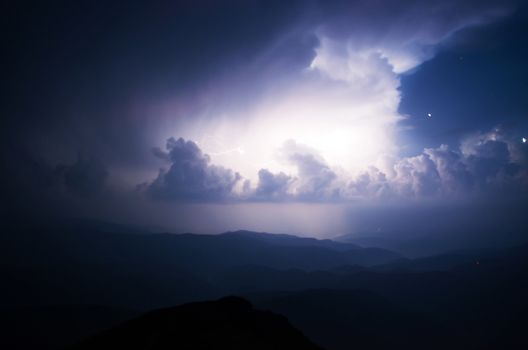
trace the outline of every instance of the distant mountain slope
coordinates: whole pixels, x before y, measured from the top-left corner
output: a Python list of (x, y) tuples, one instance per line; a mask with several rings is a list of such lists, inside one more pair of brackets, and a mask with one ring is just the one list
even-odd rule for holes
[(308, 237), (303, 237), (287, 234), (273, 234), (262, 232), (256, 232), (244, 230), (228, 232), (221, 234), (224, 236), (231, 236), (248, 237), (260, 240), (266, 242), (278, 245), (291, 246), (315, 246), (328, 248), (340, 251), (343, 251), (357, 249), (361, 249), (361, 247), (354, 244), (343, 242), (339, 242), (328, 239), (319, 239)]
[(501, 231), (500, 235), (496, 230), (490, 229), (480, 231), (466, 232), (454, 231), (439, 233), (428, 233), (418, 236), (410, 236), (405, 232), (386, 232), (383, 234), (378, 233), (350, 234), (334, 237), (334, 241), (356, 245), (362, 247), (375, 247), (390, 250), (411, 258), (422, 258), (436, 255), (451, 254), (452, 252), (469, 251), (477, 251), (481, 252), (490, 251), (495, 251), (523, 244), (528, 244), (526, 235), (522, 232)]
[(147, 349), (151, 350), (164, 349), (264, 349), (301, 349), (311, 350), (320, 349), (299, 331), (292, 327), (286, 318), (277, 314), (267, 311), (255, 310), (249, 302), (243, 299), (235, 297), (227, 297), (216, 301), (198, 302), (150, 312), (136, 319), (127, 322), (84, 341), (72, 348), (76, 350), (125, 349), (133, 350)]
[(155, 262), (183, 269), (190, 268), (195, 272), (209, 272), (228, 267), (251, 264), (262, 265), (277, 268), (301, 268), (311, 270), (330, 268), (342, 265), (353, 265), (372, 266), (386, 263), (403, 258), (398, 254), (387, 250), (374, 248), (361, 248), (354, 245), (310, 238), (243, 231), (214, 235), (178, 234), (132, 234), (100, 231), (83, 227), (66, 229), (62, 228), (32, 229), (0, 236), (0, 252), (4, 254), (0, 259), (25, 265), (35, 262), (49, 264), (68, 259), (84, 263), (116, 263), (133, 260), (137, 263)]
[[(327, 241), (261, 233), (241, 232), (215, 235), (177, 234), (130, 234), (125, 230), (98, 231), (92, 225), (77, 227), (69, 226), (17, 229), (0, 236), (0, 271), (8, 285), (0, 291), (0, 307), (4, 302), (14, 306), (59, 304), (63, 303), (109, 305), (149, 309), (220, 296), (229, 291), (219, 290), (213, 283), (228, 271), (242, 266), (257, 265), (279, 270), (298, 269), (309, 271), (333, 269), (345, 265), (373, 266), (401, 259), (401, 255), (380, 249), (365, 249), (350, 245)], [(64, 281), (69, 281), (69, 289), (63, 290)]]
[(368, 235), (363, 235), (351, 234), (335, 237), (334, 240), (341, 243), (353, 244), (362, 247), (375, 247), (390, 250), (406, 256), (415, 258), (441, 254), (454, 250), (460, 249), (460, 245), (455, 244), (451, 241), (442, 240), (432, 236), (415, 237), (413, 238), (406, 237), (405, 233), (395, 233), (391, 235), (381, 236), (372, 234)]
[(413, 271), (417, 272), (434, 271), (447, 271), (456, 267), (465, 265), (478, 263), (483, 254), (473, 253), (468, 252), (466, 253), (453, 253), (436, 255), (429, 257), (414, 259), (403, 259), (376, 266), (376, 271)]

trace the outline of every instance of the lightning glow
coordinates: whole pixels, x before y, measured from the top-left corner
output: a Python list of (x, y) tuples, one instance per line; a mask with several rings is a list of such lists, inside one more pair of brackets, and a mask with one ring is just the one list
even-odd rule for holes
[(295, 174), (296, 169), (279, 157), (280, 150), (287, 141), (292, 140), (311, 149), (331, 167), (351, 172), (358, 171), (377, 162), (381, 156), (396, 153), (395, 126), (402, 118), (397, 111), (400, 100), (399, 79), (393, 68), (380, 54), (347, 52), (344, 56), (326, 44), (319, 48), (316, 57), (300, 80), (286, 89), (270, 93), (255, 103), (250, 110), (238, 111), (209, 123), (194, 123), (185, 128), (182, 136), (197, 141), (203, 151), (211, 156), (213, 162), (239, 172), (246, 178), (254, 180), (261, 168)]

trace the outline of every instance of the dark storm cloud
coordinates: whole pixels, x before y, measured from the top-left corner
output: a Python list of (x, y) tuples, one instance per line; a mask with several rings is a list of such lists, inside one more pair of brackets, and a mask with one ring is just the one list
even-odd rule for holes
[(6, 202), (6, 208), (10, 201), (17, 201), (17, 197), (27, 197), (32, 194), (38, 195), (42, 190), (51, 188), (55, 182), (55, 174), (53, 166), (41, 158), (34, 156), (33, 152), (29, 151), (23, 147), (4, 147), (1, 151), (0, 173), (3, 198)]
[(91, 156), (78, 158), (72, 161), (57, 164), (47, 159), (36, 156), (34, 152), (26, 149), (23, 145), (9, 149), (2, 149), (0, 156), (0, 171), (1, 205), (3, 218), (2, 223), (12, 220), (19, 220), (24, 223), (30, 223), (34, 220), (48, 220), (52, 218), (61, 218), (82, 215), (91, 215), (105, 200), (113, 190), (108, 184), (109, 172), (104, 164), (95, 157)]
[(166, 147), (167, 153), (155, 148), (154, 153), (159, 157), (169, 162), (171, 167), (167, 170), (161, 169), (156, 179), (148, 185), (148, 193), (155, 198), (171, 200), (192, 200), (209, 201), (224, 200), (230, 197), (234, 187), (241, 178), (239, 174), (232, 171), (232, 170), (210, 164), (210, 159), (208, 155), (204, 154), (194, 142), (190, 141), (186, 141), (181, 138), (177, 139), (171, 138), (167, 142)]
[(104, 164), (96, 158), (92, 157), (86, 158), (80, 153), (75, 163), (69, 165), (61, 164), (57, 165), (55, 173), (61, 185), (62, 185), (69, 191), (77, 195), (84, 197), (88, 197), (95, 196), (103, 190), (108, 176), (108, 172)]
[(74, 163), (64, 163), (54, 164), (42, 158), (34, 156), (33, 152), (22, 147), (2, 151), (2, 182), (5, 194), (24, 197), (38, 196), (39, 194), (52, 195), (69, 195), (84, 198), (94, 197), (104, 191), (109, 174), (106, 165), (96, 157), (92, 156), (87, 157), (79, 153)]
[(83, 198), (91, 198), (96, 196), (104, 190), (108, 176), (108, 171), (105, 165), (98, 159), (94, 157), (85, 157), (81, 155), (77, 157), (76, 161), (70, 164), (58, 164), (54, 166), (48, 162), (42, 159), (33, 157), (30, 152), (20, 151), (17, 158), (4, 158), (11, 162), (6, 164), (9, 182), (6, 185), (6, 191), (24, 196), (39, 195), (37, 194), (58, 195), (65, 194)]

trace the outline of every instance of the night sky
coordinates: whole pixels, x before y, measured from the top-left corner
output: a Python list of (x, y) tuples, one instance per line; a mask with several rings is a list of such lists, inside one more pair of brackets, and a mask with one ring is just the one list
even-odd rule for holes
[(524, 212), (528, 198), (528, 129), (528, 8), (518, 1), (437, 0), (373, 1), (203, 1), (142, 1), (87, 1), (15, 2), (2, 6), (2, 71), (1, 174), (3, 215), (12, 220), (37, 221), (83, 218), (160, 228), (174, 232), (217, 233), (238, 228), (322, 237), (371, 234), (404, 236), (457, 235), (473, 241), (519, 241), (528, 227)]

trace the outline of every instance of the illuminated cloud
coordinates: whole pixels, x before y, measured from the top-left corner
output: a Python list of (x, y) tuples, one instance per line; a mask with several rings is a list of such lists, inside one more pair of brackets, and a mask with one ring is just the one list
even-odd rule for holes
[[(211, 82), (210, 87), (201, 98), (203, 110), (179, 121), (175, 128), (164, 128), (161, 137), (165, 139), (175, 134), (195, 141), (214, 163), (238, 172), (254, 184), (259, 181), (259, 169), (266, 169), (273, 173), (293, 174), (298, 167), (290, 162), (281, 162), (277, 155), (284, 143), (290, 140), (311, 148), (323, 159), (328, 167), (342, 169), (349, 173), (357, 173), (387, 157), (398, 157), (400, 144), (397, 140), (399, 124), (405, 117), (398, 112), (401, 99), (400, 82), (401, 74), (413, 69), (434, 56), (438, 46), (463, 29), (488, 23), (507, 15), (513, 9), (509, 3), (480, 2), (478, 7), (475, 2), (437, 1), (427, 2), (407, 1), (403, 3), (351, 1), (334, 3), (318, 2), (309, 10), (301, 24), (292, 24), (292, 29), (274, 41), (245, 67), (234, 67), (229, 74)], [(257, 91), (250, 96), (248, 91)]]
[(452, 151), (446, 144), (436, 148), (426, 148), (419, 156), (399, 158), (391, 166), (391, 171), (386, 174), (374, 167), (361, 174), (355, 179), (351, 181), (349, 186), (353, 193), (368, 199), (375, 198), (392, 199), (455, 198), (479, 194), (493, 194), (497, 191), (501, 191), (505, 194), (515, 190), (525, 191), (527, 183), (526, 166), (513, 139), (494, 131), (489, 133), (477, 134), (466, 138), (461, 144), (460, 149)]
[(264, 201), (269, 200), (273, 201), (274, 200), (283, 201), (289, 198), (288, 190), (293, 180), (293, 178), (281, 172), (277, 174), (272, 174), (269, 170), (265, 169), (261, 169), (258, 173), (259, 178), (257, 187), (254, 193), (254, 198), (257, 200), (262, 200)]
[(209, 164), (210, 160), (208, 155), (202, 153), (196, 144), (191, 141), (186, 141), (181, 138), (177, 139), (169, 138), (166, 145), (167, 153), (156, 148), (153, 153), (158, 157), (168, 162), (170, 166), (169, 170), (161, 169), (156, 179), (148, 185), (148, 194), (155, 198), (171, 200), (203, 200), (207, 201), (224, 200), (230, 196), (234, 187), (241, 178), (239, 174), (219, 166)]
[[(211, 197), (256, 201), (337, 201), (445, 197), (471, 192), (480, 187), (486, 188), (503, 174), (512, 175), (507, 158), (511, 157), (503, 143), (488, 143), (479, 154), (468, 154), (469, 140), (459, 150), (443, 145), (437, 148), (428, 148), (413, 157), (401, 157), (398, 133), (401, 121), (406, 118), (398, 112), (401, 100), (400, 81), (402, 75), (435, 56), (438, 47), (460, 30), (492, 22), (509, 14), (513, 7), (507, 3), (481, 2), (475, 7), (473, 2), (433, 1), (427, 4), (416, 1), (407, 1), (401, 6), (388, 3), (353, 1), (333, 4), (317, 3), (317, 15), (307, 15), (305, 22), (275, 41), (255, 59), (257, 67), (234, 68), (230, 74), (212, 82), (203, 99), (204, 110), (178, 122), (177, 132), (199, 149), (199, 173), (215, 173), (210, 176), (183, 176), (186, 180), (170, 180), (185, 167), (173, 158), (171, 170), (161, 172), (156, 180), (150, 184), (150, 191), (158, 197), (179, 198)], [(241, 96), (241, 103), (225, 103), (232, 96)], [(162, 137), (172, 136), (173, 130), (166, 128)], [(249, 96), (247, 90), (259, 92), (242, 101), (242, 97)], [(157, 150), (159, 158), (168, 158), (167, 154)], [(200, 185), (192, 184), (191, 179), (200, 179)], [(247, 180), (242, 184), (237, 180), (241, 177)]]
[(208, 156), (192, 141), (169, 139), (167, 143), (167, 152), (155, 150), (156, 155), (171, 164), (169, 171), (161, 170), (157, 178), (148, 185), (148, 193), (154, 197), (176, 200), (224, 201), (228, 200), (256, 202), (265, 201), (334, 202), (439, 199), (457, 198), (515, 189), (524, 190), (528, 184), (526, 156), (528, 151), (518, 148), (513, 139), (495, 131), (467, 137), (461, 144), (460, 149), (451, 150), (446, 144), (435, 148), (426, 148), (420, 155), (392, 159), (383, 169), (371, 165), (354, 174), (334, 169), (313, 149), (290, 140), (281, 147), (278, 158), (293, 168), (292, 173), (276, 172), (261, 168), (254, 188), (249, 180), (244, 183), (242, 190), (238, 190), (236, 185), (242, 178), (232, 170), (211, 164)]

